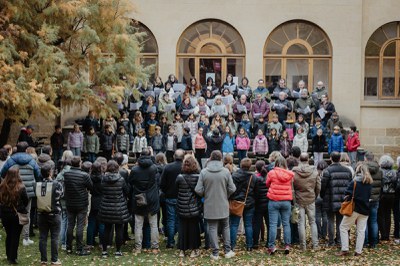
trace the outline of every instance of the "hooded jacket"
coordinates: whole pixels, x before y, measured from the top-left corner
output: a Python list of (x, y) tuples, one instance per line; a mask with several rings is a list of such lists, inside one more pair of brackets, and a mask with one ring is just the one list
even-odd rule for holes
[(268, 154), (268, 139), (263, 135), (260, 136), (258, 135), (254, 138), (253, 145), (253, 153), (265, 155)]
[(339, 133), (334, 133), (329, 140), (328, 151), (329, 154), (333, 152), (333, 151), (342, 152), (343, 152), (344, 144), (342, 135)]
[(225, 136), (223, 140), (222, 147), (222, 152), (225, 153), (232, 153), (234, 152), (234, 148), (236, 141), (235, 143), (235, 138), (236, 137), (232, 136), (232, 139), (229, 134), (225, 134)]
[(128, 152), (130, 144), (129, 135), (125, 133), (126, 134), (117, 134), (116, 137), (116, 145), (115, 145), (117, 153), (118, 152)]
[(128, 188), (125, 182), (124, 178), (121, 177), (119, 173), (106, 173), (103, 177), (101, 184), (102, 197), (98, 216), (99, 220), (106, 224), (122, 224), (127, 222), (131, 219), (128, 209), (127, 202), (126, 198), (128, 197)]
[(359, 136), (357, 132), (355, 132), (352, 137), (349, 133), (346, 143), (347, 151), (349, 152), (353, 152), (357, 151), (357, 149), (360, 145), (360, 143)]
[[(246, 199), (245, 205), (245, 209), (250, 209), (254, 207), (255, 205), (254, 193), (254, 189), (256, 181), (256, 177), (254, 176), (252, 172), (245, 171), (241, 169), (238, 169), (237, 171), (232, 174), (233, 183), (234, 183), (236, 187), (236, 191), (231, 195), (229, 199), (232, 200), (242, 201), (242, 202)], [(247, 199), (246, 196), (246, 192), (248, 187), (249, 187), (247, 195)], [(251, 181), (250, 183), (250, 179), (251, 177)]]
[(380, 200), (382, 185), (383, 174), (380, 168), (378, 163), (374, 161), (368, 161), (364, 163), (368, 166), (368, 168), (370, 173), (373, 180), (372, 186), (371, 197), (371, 201), (378, 201)]
[[(142, 215), (144, 216), (149, 214), (153, 215), (158, 213), (160, 207), (159, 202), (159, 188), (157, 182), (157, 176), (158, 170), (154, 162), (152, 157), (148, 156), (141, 156), (138, 160), (138, 164), (132, 168), (129, 178), (129, 184), (131, 188), (132, 192), (132, 209), (135, 214)], [(136, 203), (135, 196), (142, 193), (146, 193), (147, 205), (145, 206), (137, 206)]]
[(236, 138), (236, 146), (237, 150), (244, 150), (248, 151), (250, 148), (251, 142), (249, 138), (241, 135), (238, 135)]
[(296, 201), (297, 204), (303, 207), (305, 207), (315, 202), (316, 199), (320, 192), (321, 184), (317, 169), (313, 166), (309, 165), (308, 162), (302, 163), (292, 169), (295, 174), (294, 179), (294, 186)]
[(278, 167), (276, 167), (268, 173), (267, 177), (266, 184), (268, 191), (267, 197), (271, 200), (276, 201), (290, 201), (293, 199), (292, 188), (292, 183), (294, 175), (294, 172)]
[(195, 191), (199, 196), (204, 197), (204, 219), (224, 219), (229, 217), (229, 204), (228, 199), (232, 193), (236, 191), (236, 187), (233, 182), (231, 175), (228, 169), (224, 168), (222, 161), (209, 161), (204, 169), (201, 171), (198, 182), (195, 188)]
[(197, 184), (199, 178), (199, 174), (179, 174), (176, 180), (176, 185), (178, 193), (177, 204), (178, 213), (180, 217), (185, 218), (190, 218), (199, 217), (201, 213), (202, 209), (201, 199), (194, 191), (195, 187)]
[(41, 153), (38, 157), (38, 165), (40, 169), (43, 165), (47, 164), (50, 165), (53, 170), (55, 169), (55, 164), (53, 160), (51, 159), (50, 155), (49, 155), (45, 153)]

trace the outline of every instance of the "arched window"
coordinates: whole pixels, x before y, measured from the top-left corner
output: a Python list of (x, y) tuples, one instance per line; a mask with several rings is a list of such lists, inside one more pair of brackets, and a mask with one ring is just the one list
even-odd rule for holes
[(155, 37), (151, 31), (142, 23), (137, 21), (133, 21), (133, 26), (135, 29), (135, 31), (141, 35), (140, 42), (141, 51), (137, 59), (136, 64), (140, 64), (144, 67), (155, 65), (154, 72), (151, 73), (150, 78), (150, 82), (153, 82), (155, 80), (155, 76), (158, 75), (158, 46)]
[(331, 71), (332, 51), (330, 41), (324, 31), (314, 24), (306, 21), (290, 21), (282, 24), (275, 28), (268, 38), (264, 48), (264, 76), (268, 86), (274, 86), (280, 78), (286, 79), (288, 88), (296, 88), (298, 81), (304, 80), (308, 89), (311, 91), (315, 88), (318, 81), (323, 81), (326, 87), (331, 88)]
[(225, 76), (229, 73), (240, 80), (244, 75), (245, 67), (244, 68), (245, 58), (245, 48), (243, 40), (237, 30), (227, 23), (219, 20), (203, 20), (195, 23), (188, 27), (182, 34), (177, 45), (177, 73), (179, 81), (185, 83), (189, 82), (190, 77), (194, 76), (201, 84), (205, 84), (207, 77), (212, 76), (217, 86), (219, 86), (225, 81)]
[(400, 99), (400, 92), (399, 88), (400, 84), (400, 22), (392, 22), (384, 25), (377, 29), (368, 40), (365, 52), (365, 67), (364, 90), (365, 99)]

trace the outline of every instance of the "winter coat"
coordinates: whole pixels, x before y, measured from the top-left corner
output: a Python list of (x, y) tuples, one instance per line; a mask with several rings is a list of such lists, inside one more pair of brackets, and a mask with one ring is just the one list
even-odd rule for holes
[(376, 202), (380, 200), (382, 185), (382, 183), (383, 175), (378, 163), (374, 161), (368, 161), (364, 163), (368, 166), (368, 168), (370, 173), (373, 180), (372, 186), (371, 197), (371, 201), (375, 201)]
[[(132, 191), (132, 210), (135, 214), (145, 216), (149, 214), (154, 215), (158, 212), (160, 208), (159, 199), (159, 188), (157, 182), (157, 175), (158, 171), (156, 166), (151, 156), (141, 156), (138, 160), (138, 165), (133, 167), (129, 176), (129, 185)], [(147, 206), (136, 206), (136, 195), (140, 194), (143, 193), (146, 195), (147, 202)]]
[(226, 107), (222, 102), (220, 105), (214, 104), (211, 108), (211, 116), (216, 116), (214, 115), (218, 114), (222, 117), (226, 118), (228, 116), (228, 112)]
[(263, 177), (259, 174), (255, 174), (256, 180), (254, 191), (255, 206), (256, 210), (260, 211), (264, 211), (268, 209), (268, 199), (267, 195), (268, 193), (268, 189), (266, 186), (266, 177)]
[(264, 121), (268, 121), (268, 114), (269, 116), (270, 109), (269, 105), (266, 100), (262, 99), (260, 102), (257, 100), (254, 101), (252, 105), (252, 114), (254, 119), (255, 118), (255, 114), (261, 114), (261, 115), (264, 119)]
[(106, 173), (103, 177), (101, 184), (102, 197), (99, 211), (98, 216), (98, 220), (106, 224), (123, 224), (129, 221), (131, 217), (129, 212), (126, 198), (128, 197), (128, 189), (127, 185), (122, 177), (117, 173)]
[(61, 205), (63, 210), (65, 210), (66, 206), (65, 199), (65, 191), (64, 180), (64, 176), (65, 172), (69, 171), (71, 167), (70, 165), (65, 165), (59, 174), (57, 175), (56, 180), (62, 185), (63, 189), (63, 195), (60, 200)]
[(198, 134), (197, 134), (195, 138), (195, 145), (194, 143), (195, 149), (206, 149), (207, 145), (205, 140), (203, 136), (204, 135)]
[(370, 212), (370, 210), (369, 206), (372, 188), (372, 184), (362, 183), (363, 177), (360, 173), (348, 184), (347, 190), (345, 192), (345, 196), (346, 194), (348, 200), (350, 200), (353, 194), (354, 186), (354, 182), (356, 182), (356, 186), (354, 196), (354, 211), (360, 214), (368, 216)]
[(232, 138), (227, 134), (225, 134), (225, 136), (223, 140), (222, 147), (222, 152), (225, 153), (232, 153), (234, 152), (235, 142), (235, 137), (232, 136)]
[(163, 137), (164, 141), (165, 149), (167, 151), (175, 151), (177, 148), (178, 141), (178, 137), (175, 135), (173, 135), (173, 149), (168, 149), (168, 141), (169, 137), (172, 137), (168, 134)]
[(280, 143), (278, 138), (276, 138), (268, 137), (268, 141), (269, 153), (270, 154), (274, 151), (280, 151)]
[(20, 142), (27, 142), (30, 147), (35, 147), (35, 143), (32, 137), (32, 134), (28, 133), (26, 128), (22, 128), (18, 137), (17, 143)]
[(287, 97), (291, 97), (291, 93), (290, 89), (285, 87), (283, 88), (282, 88), (278, 85), (274, 88), (273, 93), (273, 94), (272, 98), (274, 99), (278, 99), (279, 97), (279, 93), (281, 92), (285, 92), (287, 95)]
[(264, 121), (263, 123), (262, 121), (262, 123), (258, 121), (254, 123), (253, 130), (253, 135), (256, 136), (257, 136), (259, 130), (261, 129), (263, 131), (264, 135), (267, 135), (268, 131), (268, 123)]
[(53, 160), (51, 159), (50, 155), (43, 153), (42, 153), (38, 156), (37, 163), (40, 169), (41, 168), (45, 165), (45, 164), (50, 166), (54, 171), (55, 168), (55, 164)]
[(88, 153), (93, 153), (97, 154), (99, 151), (99, 139), (97, 135), (96, 134), (90, 135), (86, 134), (84, 138), (83, 152)]
[(69, 133), (68, 138), (67, 149), (76, 148), (84, 149), (83, 148), (83, 136), (82, 132), (76, 132), (74, 131)]
[(116, 145), (115, 145), (117, 153), (118, 152), (123, 152), (127, 153), (129, 150), (130, 143), (129, 136), (128, 134), (117, 134), (116, 137)]
[(239, 124), (239, 128), (244, 128), (244, 129), (246, 132), (249, 138), (253, 137), (252, 136), (251, 127), (251, 122), (248, 120), (242, 120)]
[(103, 174), (91, 174), (90, 178), (92, 182), (93, 186), (91, 192), (90, 190), (91, 198), (91, 206), (90, 211), (92, 212), (96, 212), (99, 210), (102, 198), (102, 184)]
[(181, 146), (180, 148), (186, 151), (188, 151), (192, 150), (192, 136), (189, 134), (184, 133), (183, 138), (182, 136)]
[(82, 210), (87, 208), (89, 204), (88, 199), (88, 190), (92, 190), (93, 184), (88, 174), (79, 168), (75, 167), (71, 167), (70, 170), (64, 173), (64, 196), (66, 204), (67, 209)]
[(236, 146), (237, 150), (247, 150), (247, 152), (250, 148), (251, 142), (249, 138), (241, 135), (238, 135), (236, 138)]
[[(311, 97), (307, 97), (306, 99), (300, 98), (296, 100), (294, 106), (294, 110), (297, 115), (299, 114), (303, 114), (304, 117), (306, 121), (307, 120), (311, 118), (311, 114), (315, 112), (315, 106), (314, 102)], [(307, 106), (310, 108), (311, 112), (305, 113), (304, 110)]]
[(278, 116), (278, 119), (281, 123), (287, 119), (287, 114), (291, 112), (292, 112), (292, 106), (291, 102), (286, 99), (283, 100), (277, 99), (272, 106), (272, 111), (275, 111)]
[(142, 137), (136, 136), (134, 140), (132, 151), (135, 153), (141, 153), (143, 149), (147, 147), (147, 140), (145, 136)]
[(105, 128), (106, 125), (109, 125), (113, 134), (116, 134), (117, 128), (117, 123), (115, 119), (113, 118), (111, 119), (107, 119), (103, 120), (103, 127)]
[(324, 135), (326, 134), (325, 127), (322, 124), (317, 128), (315, 124), (311, 129), (310, 134), (311, 138), (314, 138), (317, 134), (318, 129), (322, 129), (322, 134)]
[(10, 158), (6, 161), (1, 170), (1, 177), (4, 178), (8, 170), (12, 167), (16, 165), (19, 169), (20, 177), (25, 187), (28, 198), (33, 198), (35, 195), (34, 187), (35, 189), (35, 182), (40, 180), (40, 169), (38, 165), (32, 156), (24, 152), (18, 152), (10, 156)]
[(320, 192), (321, 184), (317, 169), (313, 166), (309, 165), (308, 162), (303, 162), (298, 165), (291, 170), (295, 173), (294, 180), (294, 187), (296, 200), (296, 204), (301, 205), (299, 206), (305, 207), (315, 202), (316, 199)]
[(165, 147), (164, 138), (161, 134), (155, 134), (151, 139), (151, 147), (152, 147), (154, 151), (159, 151), (163, 152), (165, 151)]
[(274, 123), (276, 122), (272, 122), (268, 123), (268, 129), (270, 133), (272, 129), (276, 129), (278, 135), (282, 135), (281, 134), (283, 130), (283, 127), (281, 123), (280, 122)]
[[(222, 142), (223, 142), (225, 138), (225, 134), (221, 135), (214, 135), (208, 136), (207, 134), (207, 130), (204, 130), (203, 135), (203, 136), (207, 143), (206, 158), (209, 158), (211, 154), (212, 151), (217, 150), (222, 150)], [(220, 132), (221, 134), (221, 129)]]
[(318, 152), (316, 153), (324, 152), (325, 150), (326, 140), (324, 135), (318, 136), (319, 135), (315, 135), (312, 140), (312, 146), (313, 152)]
[(175, 160), (175, 161), (166, 165), (163, 172), (161, 176), (161, 183), (160, 187), (162, 191), (165, 195), (165, 198), (174, 199), (176, 199), (178, 196), (176, 185), (175, 186), (177, 175), (181, 174), (182, 168), (182, 161), (178, 160)]
[(258, 135), (254, 138), (253, 143), (253, 153), (265, 155), (268, 154), (268, 139), (263, 135), (260, 136)]
[(355, 132), (352, 137), (349, 133), (346, 143), (347, 151), (350, 152), (356, 152), (358, 147), (360, 146), (360, 142), (358, 133)]
[[(239, 122), (243, 120), (242, 119), (243, 114), (249, 114), (251, 111), (251, 104), (247, 102), (245, 104), (241, 104), (240, 101), (237, 101), (233, 106), (233, 112), (235, 116), (235, 121)], [(244, 105), (246, 108), (247, 113), (246, 111), (239, 112), (237, 108), (238, 105)]]
[(307, 136), (309, 131), (309, 125), (304, 119), (304, 121), (300, 123), (298, 122), (295, 123), (294, 127), (295, 131), (294, 129), (295, 134), (297, 134), (297, 130), (301, 127), (302, 127), (304, 131), (303, 133)]
[(319, 108), (324, 108), (326, 112), (325, 115), (325, 116), (322, 120), (325, 124), (329, 121), (333, 112), (337, 112), (336, 111), (334, 104), (332, 102), (328, 102), (325, 104), (321, 103), (318, 107)]
[(343, 138), (341, 134), (339, 133), (334, 133), (331, 137), (329, 141), (328, 149), (328, 153), (330, 154), (334, 151), (341, 152), (343, 152), (344, 145), (343, 140)]
[(297, 146), (298, 147), (299, 147), (302, 153), (307, 153), (308, 149), (308, 141), (306, 135), (303, 134), (305, 133), (300, 133), (302, 134), (296, 134), (293, 140), (293, 147)]
[(338, 163), (333, 163), (326, 168), (323, 172), (321, 183), (321, 190), (320, 194), (323, 199), (324, 203), (323, 205), (325, 210), (332, 212), (336, 212), (339, 211), (345, 195), (345, 192), (349, 183), (352, 179), (352, 174), (348, 168)]
[(51, 146), (53, 150), (56, 150), (63, 149), (63, 144), (64, 146), (65, 140), (64, 135), (61, 133), (53, 133), (50, 139), (51, 142)]
[(294, 174), (293, 172), (279, 167), (276, 167), (268, 173), (267, 177), (266, 184), (268, 191), (267, 197), (271, 200), (276, 201), (290, 201), (293, 199), (292, 190), (292, 185)]
[(264, 87), (258, 87), (254, 89), (253, 94), (253, 99), (256, 99), (257, 98), (257, 94), (261, 94), (263, 99), (264, 98), (270, 99), (269, 91)]
[(42, 184), (38, 183), (36, 184), (35, 191), (37, 190), (41, 191), (41, 187), (43, 183), (47, 182), (48, 183), (52, 183), (51, 200), (51, 210), (50, 212), (37, 209), (38, 214), (39, 213), (50, 214), (60, 214), (62, 210), (62, 208), (60, 202), (61, 198), (63, 194), (63, 187), (61, 183), (55, 180), (45, 180), (41, 181), (43, 182)]
[(341, 131), (343, 128), (342, 122), (339, 120), (339, 116), (335, 119), (333, 119), (333, 117), (328, 120), (326, 129), (329, 136), (331, 136), (332, 135), (334, 131), (334, 127), (336, 126), (340, 126), (339, 127)]
[(101, 147), (103, 151), (109, 151), (113, 150), (114, 143), (115, 139), (115, 137), (113, 133), (103, 133), (101, 137)]
[(26, 207), (28, 206), (29, 200), (26, 189), (27, 188), (23, 187), (19, 190), (19, 197), (17, 201), (12, 203), (16, 204), (14, 205), (16, 206), (7, 206), (4, 204), (0, 204), (0, 213), (1, 213), (3, 217), (11, 217), (9, 216), (15, 217), (17, 214), (15, 210), (19, 211), (18, 212), (26, 214), (27, 212)]
[[(254, 173), (242, 170), (243, 169), (239, 169), (233, 173), (232, 176), (233, 182), (236, 187), (236, 191), (231, 195), (229, 199), (232, 200), (240, 201), (244, 201), (246, 197), (246, 193), (248, 186), (249, 188), (245, 205), (245, 209), (249, 209), (254, 208), (255, 204), (254, 193), (254, 189), (256, 181), (256, 179), (253, 175)], [(250, 181), (250, 177), (251, 179), (251, 183), (249, 183)]]
[(177, 203), (177, 207), (178, 215), (183, 218), (190, 218), (199, 217), (202, 211), (202, 207), (201, 198), (196, 194), (194, 190), (197, 184), (199, 178), (199, 174), (180, 174), (176, 179), (176, 185), (178, 193)]
[(281, 139), (279, 143), (280, 145), (280, 151), (283, 157), (286, 158), (289, 156), (292, 148), (292, 141), (291, 141), (288, 139)]
[(204, 219), (224, 219), (229, 217), (229, 204), (228, 199), (233, 192), (235, 192), (236, 188), (234, 184), (230, 173), (228, 169), (224, 168), (222, 161), (208, 161), (206, 167), (202, 169), (199, 178), (198, 182), (195, 188), (195, 191), (199, 196), (204, 197)]

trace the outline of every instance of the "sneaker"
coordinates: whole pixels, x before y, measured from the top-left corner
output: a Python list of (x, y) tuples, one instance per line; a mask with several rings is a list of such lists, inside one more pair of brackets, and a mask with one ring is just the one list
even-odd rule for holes
[(80, 256), (86, 256), (90, 255), (90, 251), (84, 250), (80, 250), (82, 251), (77, 251), (77, 255)]
[(72, 254), (72, 250), (66, 250), (66, 252), (69, 256), (70, 255)]
[(41, 261), (40, 265), (43, 266), (47, 265), (47, 261)]
[(179, 254), (180, 259), (181, 258), (185, 257), (185, 254), (183, 250), (181, 250)]
[(123, 255), (121, 251), (120, 251), (116, 251), (114, 254), (116, 258), (124, 256)]
[(61, 250), (65, 251), (66, 249), (66, 245), (61, 245)]
[(290, 252), (290, 247), (291, 246), (287, 245), (286, 244), (284, 254), (288, 255)]
[(24, 239), (23, 242), (23, 246), (28, 246), (32, 244), (34, 244), (34, 240), (33, 242), (32, 240), (28, 238), (29, 239)]
[(200, 256), (200, 251), (198, 250), (192, 250), (191, 255), (190, 253), (190, 258), (195, 258), (199, 256)]
[(235, 256), (235, 252), (233, 252), (232, 250), (230, 251), (229, 252), (225, 254), (225, 258), (227, 259), (231, 258)]
[(107, 251), (103, 251), (101, 255), (102, 258), (105, 259), (108, 257), (108, 252)]
[(276, 252), (276, 248), (275, 247), (273, 248), (268, 248), (268, 254), (270, 255), (274, 255)]
[(210, 256), (211, 260), (217, 261), (218, 259), (219, 261), (219, 256), (217, 255), (215, 255), (211, 254)]
[(62, 265), (62, 262), (59, 260), (58, 260), (54, 262), (51, 262), (51, 265)]

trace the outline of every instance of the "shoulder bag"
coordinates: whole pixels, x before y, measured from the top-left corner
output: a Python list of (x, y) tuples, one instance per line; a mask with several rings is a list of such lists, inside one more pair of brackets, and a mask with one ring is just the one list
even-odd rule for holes
[(356, 187), (356, 181), (354, 181), (354, 184), (352, 197), (350, 201), (344, 201), (341, 205), (341, 207), (339, 211), (340, 213), (341, 214), (345, 216), (352, 216), (352, 214), (354, 210), (355, 206), (354, 202), (354, 198)]
[(27, 213), (21, 213), (17, 211), (15, 207), (13, 207), (14, 210), (18, 216), (20, 226), (21, 225), (26, 225), (28, 224), (30, 219)]
[(250, 185), (252, 181), (253, 175), (251, 175), (247, 188), (244, 201), (230, 200), (229, 203), (229, 208), (230, 214), (241, 217), (243, 216), (244, 207), (245, 207), (249, 189)]

